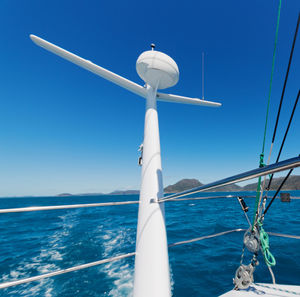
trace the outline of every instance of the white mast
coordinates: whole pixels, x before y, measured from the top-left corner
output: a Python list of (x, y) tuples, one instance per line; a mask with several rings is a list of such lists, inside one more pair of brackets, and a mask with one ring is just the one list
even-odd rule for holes
[(155, 45), (152, 45), (152, 51), (147, 51), (141, 54), (136, 63), (137, 72), (146, 83), (146, 108), (144, 132), (143, 155), (142, 175), (140, 195), (140, 202), (138, 218), (138, 224), (136, 244), (135, 272), (134, 279), (134, 297), (164, 297), (171, 296), (167, 240), (163, 204), (158, 203), (158, 200), (163, 197), (163, 188), (160, 145), (159, 128), (156, 102), (157, 90), (170, 87), (176, 84), (179, 78), (179, 71), (175, 61), (168, 56), (160, 52), (154, 51)]
[(166, 296), (170, 296), (170, 280), (167, 243), (163, 204), (157, 202), (163, 195), (163, 187), (159, 133), (158, 116), (156, 106), (156, 88), (147, 85), (147, 95), (144, 134), (143, 151), (143, 161), (141, 179), (140, 201), (138, 219), (138, 225), (136, 243), (135, 274), (134, 275), (134, 297)]
[(34, 35), (30, 35), (31, 39), (38, 45), (53, 53), (110, 81), (134, 93), (146, 98), (146, 106), (143, 151), (143, 159), (137, 234), (134, 285), (134, 297), (168, 297), (171, 295), (168, 253), (163, 203), (158, 203), (159, 199), (163, 197), (163, 188), (160, 143), (158, 119), (156, 101), (159, 100), (171, 102), (201, 105), (217, 107), (222, 104), (199, 99), (163, 93), (158, 93), (157, 90), (167, 88), (177, 84), (179, 77), (179, 73), (178, 68), (174, 60), (163, 53), (154, 50), (155, 45), (152, 45), (152, 50), (142, 53), (138, 59), (136, 66), (138, 74), (146, 82), (146, 87), (141, 86), (76, 55), (65, 50)]

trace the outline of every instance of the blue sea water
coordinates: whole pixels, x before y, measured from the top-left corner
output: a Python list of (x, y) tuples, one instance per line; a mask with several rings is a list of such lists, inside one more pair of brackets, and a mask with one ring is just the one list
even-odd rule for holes
[[(120, 206), (4, 214), (0, 214), (0, 282), (15, 280), (53, 271), (134, 251), (135, 243), (138, 206), (133, 205)], [(169, 253), (173, 296), (216, 296), (233, 288), (232, 279), (240, 261), (243, 233), (233, 233), (220, 237), (208, 239), (190, 244), (170, 248)], [(0, 291), (0, 296), (44, 296), (49, 297), (86, 296), (131, 296), (133, 287), (134, 258), (128, 258), (123, 260), (102, 265), (6, 289)], [(170, 202), (165, 205), (168, 242), (170, 243), (237, 228), (248, 228), (247, 222), (235, 198), (191, 201)], [(290, 284), (300, 284), (300, 240), (270, 236), (271, 251), (278, 260), (274, 270), (277, 283)], [(264, 225), (266, 231), (300, 235), (300, 200), (293, 200), (289, 203), (283, 203), (277, 198), (266, 217)], [(88, 203), (115, 201), (138, 200), (138, 195), (126, 196), (93, 196), (5, 198), (0, 199), (0, 208), (6, 208), (45, 205)], [(271, 282), (271, 278), (262, 258), (260, 255), (260, 264), (255, 272), (255, 282)], [(246, 198), (252, 219), (254, 199)], [(300, 196), (300, 192), (294, 191), (293, 196)], [(212, 195), (222, 195), (222, 193), (215, 193)], [(250, 255), (246, 256), (246, 263)]]

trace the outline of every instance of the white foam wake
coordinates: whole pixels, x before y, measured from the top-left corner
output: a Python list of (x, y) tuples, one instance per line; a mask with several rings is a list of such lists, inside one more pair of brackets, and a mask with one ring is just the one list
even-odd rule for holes
[[(107, 291), (107, 296), (120, 297), (125, 297), (132, 296), (133, 292), (133, 268), (128, 262), (128, 258), (123, 260), (109, 263), (103, 266), (101, 270), (106, 273), (107, 277), (111, 279), (113, 284), (113, 288), (108, 292)], [(117, 254), (120, 254), (120, 250), (128, 243), (128, 236), (129, 230), (124, 229), (120, 228), (116, 231), (102, 231), (103, 253), (103, 258), (110, 257)]]
[[(11, 270), (9, 273), (2, 275), (0, 282), (4, 282), (16, 280), (29, 277), (28, 272), (31, 271), (35, 271), (33, 275), (37, 275), (46, 273), (60, 269), (61, 268), (52, 262), (63, 260), (63, 250), (65, 247), (63, 239), (69, 235), (70, 231), (76, 224), (73, 218), (74, 214), (70, 213), (59, 217), (62, 221), (55, 224), (59, 226), (59, 229), (47, 238), (37, 256), (34, 256), (21, 261), (17, 268)], [(45, 279), (29, 284), (22, 286), (17, 286), (9, 290), (8, 295), (17, 296), (39, 296), (52, 297), (54, 290), (54, 280), (51, 278)], [(41, 241), (46, 238), (40, 238)]]

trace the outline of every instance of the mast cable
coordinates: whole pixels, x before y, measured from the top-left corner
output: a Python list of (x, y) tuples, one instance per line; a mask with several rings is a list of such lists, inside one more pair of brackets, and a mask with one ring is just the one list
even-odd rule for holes
[(278, 156), (276, 160), (276, 164), (278, 162), (282, 151), (282, 149), (284, 145), (288, 131), (289, 131), (290, 125), (292, 121), (294, 114), (299, 98), (300, 93), (300, 89), (299, 88), (298, 93), (297, 98), (296, 98), (292, 112), (290, 118), (285, 134), (279, 151)]
[(294, 169), (290, 169), (287, 175), (282, 182), (276, 192), (268, 205), (264, 211), (263, 215), (262, 216), (263, 219), (265, 215), (270, 207), (274, 201), (277, 195), (283, 186), (286, 181), (289, 177), (293, 170)]
[[(278, 163), (284, 144), (293, 118), (296, 107), (297, 106), (300, 94), (300, 90), (298, 90), (298, 94), (295, 101), (291, 115), (289, 121), (288, 125), (286, 129), (284, 137), (281, 144), (277, 158), (275, 163)], [(271, 185), (273, 178), (274, 174), (273, 172), (270, 176), (269, 180), (268, 185), (266, 188), (266, 192), (267, 191), (264, 197), (263, 203), (261, 206), (261, 201), (264, 189), (265, 189), (266, 176), (265, 175), (263, 185), (261, 189), (261, 193), (259, 203), (260, 207), (259, 214), (260, 216), (262, 212), (262, 210), (265, 206), (265, 205), (267, 198), (267, 194), (271, 187)], [(272, 142), (271, 147), (268, 162), (269, 163), (270, 158), (273, 145), (273, 143)]]
[(280, 18), (281, 4), (281, 0), (279, 2), (277, 21), (275, 37), (275, 40), (273, 52), (272, 66), (270, 82), (269, 89), (268, 97), (268, 101), (267, 108), (265, 125), (264, 132), (263, 145), (262, 150), (262, 154), (264, 154), (265, 143), (267, 126), (269, 113), (270, 102), (272, 86), (273, 78), (274, 74), (275, 62), (276, 51), (278, 39), (279, 24)]
[[(272, 65), (270, 83), (269, 88), (268, 99), (265, 124), (263, 140), (262, 151), (260, 155), (259, 167), (263, 167), (264, 165), (264, 153), (266, 136), (268, 120), (270, 103), (271, 94), (273, 78), (274, 73), (275, 63), (276, 50), (278, 38), (279, 24), (280, 18), (281, 4), (281, 0), (279, 0), (276, 29), (274, 47), (273, 52)], [(255, 207), (254, 206), (255, 211), (253, 219), (252, 230), (253, 231), (254, 226), (258, 216), (259, 201), (261, 200), (261, 177), (259, 177), (258, 181), (256, 198)]]
[(280, 103), (277, 115), (276, 122), (274, 130), (272, 139), (272, 143), (274, 143), (277, 130), (278, 123), (282, 104), (286, 86), (290, 68), (294, 50), (296, 40), (299, 26), (300, 20), (300, 13), (299, 13), (295, 32), (292, 46), (290, 56), (287, 70), (284, 83), (283, 89), (282, 91)]
[(202, 100), (204, 100), (204, 52), (202, 52)]
[[(278, 155), (276, 161), (276, 163), (278, 163), (283, 147), (284, 146), (287, 135), (292, 121), (296, 107), (297, 106), (300, 94), (300, 90), (299, 88), (298, 92), (293, 108), (289, 121), (288, 125), (286, 129), (284, 137), (282, 141)], [(267, 188), (267, 192), (270, 189), (272, 181), (274, 175), (273, 173), (270, 177), (269, 182)]]
[[(270, 154), (274, 143), (277, 130), (278, 123), (282, 105), (283, 100), (285, 92), (287, 82), (289, 74), (291, 64), (293, 56), (295, 45), (298, 33), (299, 26), (300, 20), (300, 13), (299, 13), (295, 32), (294, 35), (293, 42), (290, 54), (289, 61), (286, 74), (282, 92), (279, 106), (277, 116), (273, 134), (271, 147)], [(269, 181), (267, 188), (267, 190), (269, 190), (272, 182), (273, 176), (273, 174), (272, 174)], [(276, 162), (278, 162), (281, 152), (282, 148), (281, 146), (280, 152), (278, 155)], [(298, 100), (297, 98), (296, 101)], [(285, 142), (285, 137), (284, 140)]]

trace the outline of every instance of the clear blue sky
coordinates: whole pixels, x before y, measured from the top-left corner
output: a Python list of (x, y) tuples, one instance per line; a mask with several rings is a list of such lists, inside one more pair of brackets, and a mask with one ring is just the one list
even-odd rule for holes
[[(112, 71), (138, 83), (142, 83), (135, 70), (135, 62), (140, 53), (148, 49), (151, 42), (157, 43), (157, 49), (170, 55), (177, 62), (180, 72), (180, 83), (166, 92), (194, 97), (201, 97), (201, 52), (205, 51), (205, 99), (223, 102), (221, 109), (166, 103), (158, 103), (160, 127), (164, 184), (168, 185), (182, 178), (197, 178), (204, 183), (257, 167), (261, 149), (272, 58), (278, 1), (273, 0), (152, 1), (38, 1), (24, 1), (2, 0), (0, 4), (1, 61), (0, 84), (0, 196), (29, 195), (49, 195), (65, 192), (77, 193), (88, 192), (107, 192), (117, 189), (139, 189), (140, 169), (137, 165), (138, 154), (137, 150), (143, 138), (144, 100), (34, 45), (28, 37), (32, 33)], [(282, 3), (279, 37), (266, 148), (268, 152), (277, 109), (300, 5), (300, 0), (289, 0)], [(272, 161), (274, 161), (293, 104), (300, 84), (300, 41), (298, 37)], [(300, 110), (299, 105), (281, 159), (297, 156), (300, 152)]]

